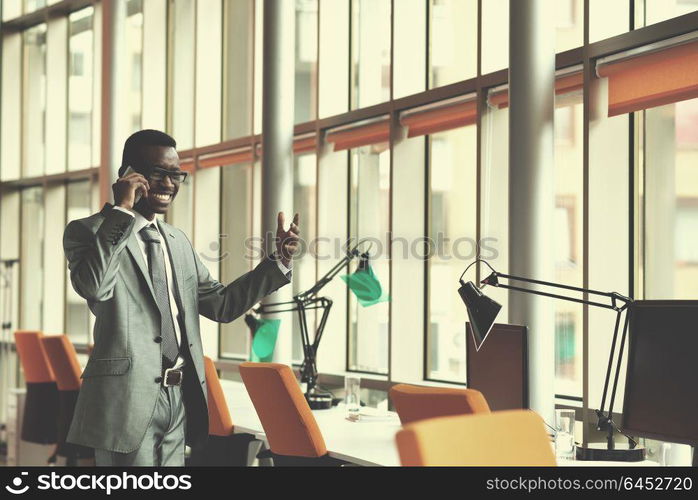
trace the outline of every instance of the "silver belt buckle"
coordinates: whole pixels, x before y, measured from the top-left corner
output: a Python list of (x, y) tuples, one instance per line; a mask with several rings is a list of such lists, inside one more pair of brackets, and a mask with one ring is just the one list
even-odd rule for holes
[(183, 372), (179, 369), (169, 368), (165, 370), (163, 380), (163, 386), (168, 387), (176, 386), (180, 386), (182, 382)]

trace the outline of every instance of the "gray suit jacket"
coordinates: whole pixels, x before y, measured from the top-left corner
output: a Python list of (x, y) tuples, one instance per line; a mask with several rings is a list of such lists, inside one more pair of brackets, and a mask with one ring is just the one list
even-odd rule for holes
[[(97, 319), (94, 328), (94, 349), (82, 375), (83, 381), (67, 441), (89, 447), (124, 453), (132, 452), (140, 446), (152, 417), (161, 385), (156, 380), (162, 373), (161, 344), (154, 339), (160, 335), (160, 317), (147, 267), (132, 229), (136, 221), (133, 217), (106, 204), (99, 213), (69, 223), (65, 230), (63, 242), (72, 284), (77, 293), (87, 300), (90, 309)], [(195, 386), (201, 388), (202, 396), (197, 399), (202, 414), (206, 415), (207, 396), (202, 346), (199, 329), (199, 314), (218, 322), (229, 322), (240, 316), (265, 296), (289, 282), (273, 260), (267, 258), (253, 270), (226, 286), (213, 279), (182, 231), (166, 223), (157, 221), (171, 254), (175, 296), (181, 304), (180, 313), (189, 350), (197, 378)], [(205, 439), (209, 431), (206, 417), (193, 421), (188, 418), (187, 428), (188, 441)]]

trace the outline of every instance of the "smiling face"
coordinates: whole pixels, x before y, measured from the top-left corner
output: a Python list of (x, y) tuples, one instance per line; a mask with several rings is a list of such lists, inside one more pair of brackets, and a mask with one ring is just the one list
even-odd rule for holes
[(179, 184), (173, 182), (169, 176), (162, 176), (162, 180), (157, 180), (150, 177), (150, 170), (154, 167), (158, 167), (165, 170), (180, 171), (179, 162), (179, 158), (175, 148), (167, 146), (143, 146), (141, 149), (141, 161), (137, 168), (148, 180), (150, 188), (147, 197), (140, 199), (135, 208), (142, 214), (148, 218), (154, 214), (165, 214), (178, 192), (179, 188)]

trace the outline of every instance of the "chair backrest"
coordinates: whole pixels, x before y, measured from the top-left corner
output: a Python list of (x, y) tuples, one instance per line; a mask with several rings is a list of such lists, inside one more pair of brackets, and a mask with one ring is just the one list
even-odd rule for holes
[(205, 356), (204, 360), (206, 383), (208, 395), (209, 427), (209, 435), (220, 436), (227, 436), (233, 433), (233, 424), (220, 381), (213, 360)]
[(430, 387), (402, 384), (397, 384), (390, 389), (390, 398), (398, 414), (403, 425), (417, 421), (436, 417), (484, 413), (489, 413), (490, 409), (487, 402), (481, 392), (473, 389), (465, 389)]
[(407, 425), (397, 433), (396, 438), (402, 465), (409, 466), (552, 466), (556, 465), (552, 444), (546, 432), (543, 420), (535, 413), (529, 410), (510, 410), (485, 414), (442, 417), (422, 421)]
[(55, 377), (48, 360), (41, 341), (42, 333), (38, 331), (16, 331), (14, 334), (17, 351), (23, 370), (26, 383), (38, 383), (55, 382)]
[(323, 436), (307, 402), (290, 367), (286, 365), (274, 363), (248, 363), (240, 364), (240, 373), (264, 429), (272, 452), (281, 455), (304, 457), (318, 457), (326, 455), (327, 451)]
[(52, 335), (40, 337), (42, 344), (56, 379), (57, 386), (59, 391), (75, 391), (80, 389), (81, 383), (81, 370), (75, 349), (72, 343), (66, 335)]

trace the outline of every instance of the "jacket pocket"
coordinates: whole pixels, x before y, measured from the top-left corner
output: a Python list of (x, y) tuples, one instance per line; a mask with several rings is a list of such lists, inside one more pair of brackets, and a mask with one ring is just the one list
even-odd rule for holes
[(81, 378), (86, 378), (111, 375), (123, 375), (129, 371), (131, 363), (131, 357), (124, 357), (122, 358), (90, 359), (81, 376)]

